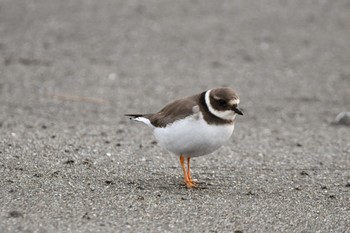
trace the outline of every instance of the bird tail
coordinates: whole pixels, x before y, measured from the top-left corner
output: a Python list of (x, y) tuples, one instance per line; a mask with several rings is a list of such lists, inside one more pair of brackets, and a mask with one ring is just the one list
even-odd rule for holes
[(147, 125), (154, 127), (151, 123), (149, 119), (148, 120), (147, 115), (150, 115), (148, 114), (126, 114), (124, 115), (130, 117), (130, 121), (131, 120), (142, 122), (146, 124)]
[(134, 119), (139, 117), (143, 117), (145, 115), (143, 114), (126, 114), (124, 115), (130, 117), (130, 119)]

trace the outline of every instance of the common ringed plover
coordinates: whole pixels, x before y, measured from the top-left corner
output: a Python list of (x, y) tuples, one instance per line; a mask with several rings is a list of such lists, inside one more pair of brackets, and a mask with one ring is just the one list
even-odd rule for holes
[[(236, 114), (243, 115), (242, 111), (238, 107), (240, 100), (237, 94), (233, 89), (226, 87), (222, 87), (205, 91), (201, 93), (185, 98), (177, 100), (167, 105), (157, 113), (145, 114), (125, 114), (133, 120), (142, 122), (153, 128), (155, 137), (160, 145), (180, 158), (180, 162), (184, 175), (184, 180), (187, 187), (192, 188), (197, 186), (190, 173), (190, 158), (209, 154), (220, 148), (230, 137), (233, 133)], [(185, 158), (187, 161), (187, 171), (185, 167)]]

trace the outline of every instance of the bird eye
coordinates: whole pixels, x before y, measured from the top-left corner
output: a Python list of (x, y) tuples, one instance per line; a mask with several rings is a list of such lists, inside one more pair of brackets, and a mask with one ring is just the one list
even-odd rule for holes
[(221, 99), (219, 99), (218, 102), (220, 106), (226, 106), (227, 104), (227, 102), (225, 100)]

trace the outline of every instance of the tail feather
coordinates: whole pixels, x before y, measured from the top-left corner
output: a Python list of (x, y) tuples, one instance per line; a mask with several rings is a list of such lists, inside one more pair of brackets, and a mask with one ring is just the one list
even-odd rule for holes
[(130, 117), (130, 119), (133, 119), (138, 117), (142, 117), (145, 115), (143, 114), (126, 114), (124, 115)]
[(147, 114), (126, 114), (124, 115), (130, 117), (131, 120), (133, 120), (145, 123), (147, 125), (154, 127), (151, 123), (149, 119), (147, 118)]

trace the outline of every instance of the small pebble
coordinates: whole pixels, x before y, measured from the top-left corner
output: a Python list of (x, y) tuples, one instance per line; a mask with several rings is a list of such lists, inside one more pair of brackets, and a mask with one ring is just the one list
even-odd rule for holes
[(141, 201), (146, 199), (142, 196), (138, 196), (140, 197), (137, 197), (137, 200)]
[(87, 211), (82, 217), (83, 219), (90, 220), (91, 218), (88, 213)]
[(9, 216), (10, 218), (14, 218), (23, 217), (23, 214), (21, 212), (14, 210), (16, 211), (13, 211), (9, 212)]
[(250, 190), (244, 195), (252, 196), (257, 195), (255, 193)]
[(343, 125), (350, 126), (350, 112), (342, 112), (340, 113), (336, 116), (336, 117), (334, 121), (334, 124), (341, 125)]
[(303, 171), (302, 172), (301, 170), (300, 175), (305, 176), (309, 176), (309, 174), (307, 172)]
[(73, 164), (76, 162), (72, 159), (68, 159), (68, 160), (63, 163), (65, 164)]
[(117, 74), (115, 73), (111, 73), (108, 75), (108, 79), (112, 81), (113, 81), (117, 78)]
[(107, 185), (112, 185), (113, 183), (114, 182), (110, 180), (106, 180), (105, 183)]

